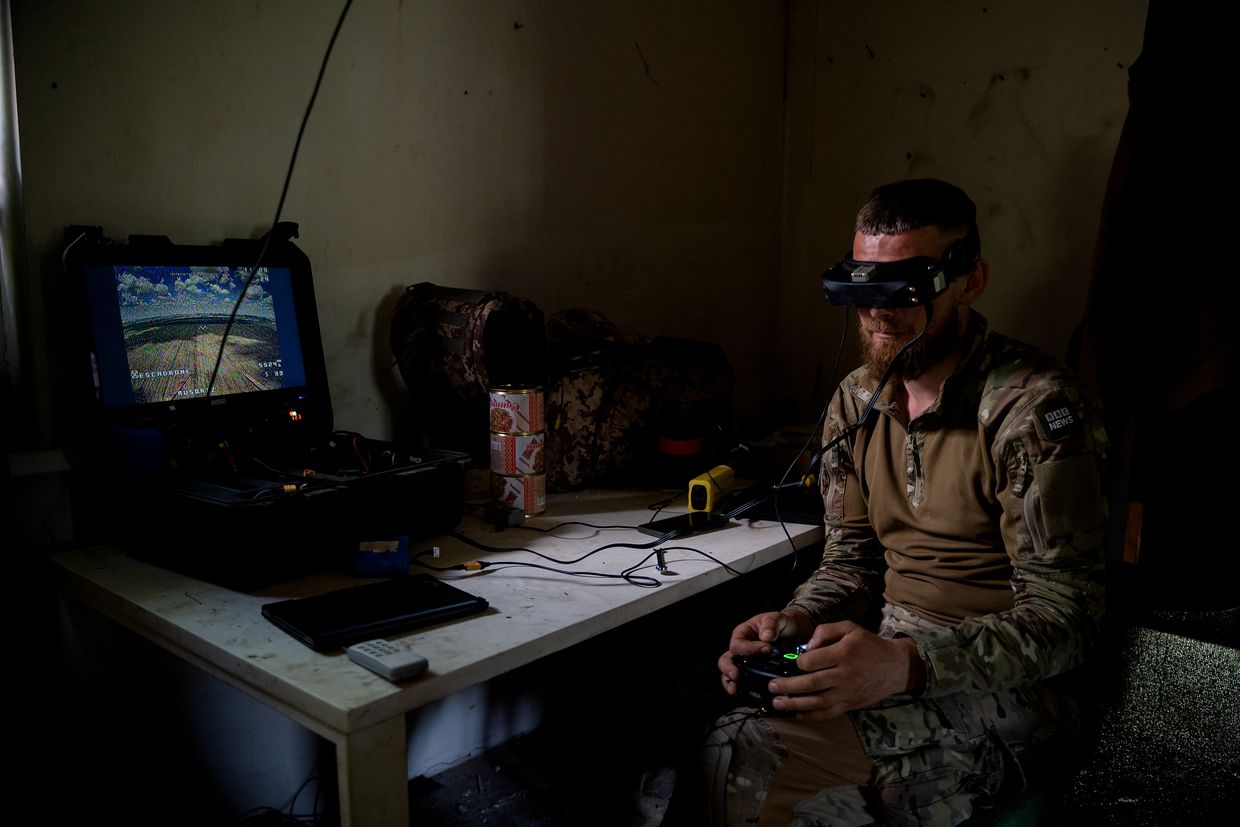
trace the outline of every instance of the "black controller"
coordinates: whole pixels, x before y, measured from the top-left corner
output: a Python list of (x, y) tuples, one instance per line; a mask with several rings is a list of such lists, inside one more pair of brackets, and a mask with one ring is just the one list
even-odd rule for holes
[(738, 693), (759, 705), (768, 706), (774, 697), (767, 688), (770, 680), (777, 678), (788, 677), (805, 674), (797, 665), (796, 658), (805, 651), (804, 645), (774, 645), (770, 654), (746, 656), (734, 656), (733, 661), (739, 670)]

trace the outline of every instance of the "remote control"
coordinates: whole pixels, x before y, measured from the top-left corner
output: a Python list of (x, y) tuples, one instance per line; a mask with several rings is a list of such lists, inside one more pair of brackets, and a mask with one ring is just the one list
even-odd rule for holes
[(376, 639), (355, 644), (347, 647), (345, 651), (350, 659), (386, 679), (395, 682), (414, 677), (426, 671), (428, 664), (427, 659), (417, 654), (407, 645), (382, 639)]
[(804, 645), (796, 646), (774, 646), (772, 652), (765, 655), (737, 656), (733, 659), (739, 671), (738, 691), (752, 701), (764, 706), (771, 702), (773, 696), (766, 688), (771, 679), (804, 674), (796, 663), (797, 657), (806, 650)]

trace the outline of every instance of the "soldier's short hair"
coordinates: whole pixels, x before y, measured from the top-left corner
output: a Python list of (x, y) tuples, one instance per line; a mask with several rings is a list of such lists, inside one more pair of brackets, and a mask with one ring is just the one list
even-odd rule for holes
[(938, 179), (926, 178), (904, 180), (877, 187), (859, 212), (856, 221), (856, 230), (867, 235), (887, 235), (906, 232), (927, 226), (935, 226), (945, 231), (975, 241), (975, 248), (969, 251), (974, 258), (980, 254), (980, 240), (976, 220), (976, 206), (966, 193), (958, 187)]

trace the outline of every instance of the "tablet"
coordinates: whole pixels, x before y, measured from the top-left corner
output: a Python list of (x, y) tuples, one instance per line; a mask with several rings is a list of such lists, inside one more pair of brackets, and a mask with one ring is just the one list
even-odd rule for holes
[(376, 583), (347, 588), (320, 595), (265, 604), (261, 608), (263, 616), (286, 632), (317, 651), (333, 649), (481, 612), (489, 608), (486, 600), (469, 594), (428, 574), (416, 574)]

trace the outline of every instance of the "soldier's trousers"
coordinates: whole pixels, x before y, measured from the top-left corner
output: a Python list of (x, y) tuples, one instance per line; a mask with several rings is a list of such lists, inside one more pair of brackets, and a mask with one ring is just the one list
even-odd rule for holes
[(711, 824), (781, 826), (897, 824), (953, 825), (968, 819), (976, 808), (988, 806), (1025, 786), (1026, 772), (1079, 728), (1079, 700), (1035, 684), (999, 693), (959, 694), (930, 699), (894, 698), (879, 706), (822, 723), (756, 715), (752, 709), (733, 710), (718, 721), (703, 752), (703, 771), (707, 792), (707, 821)]

